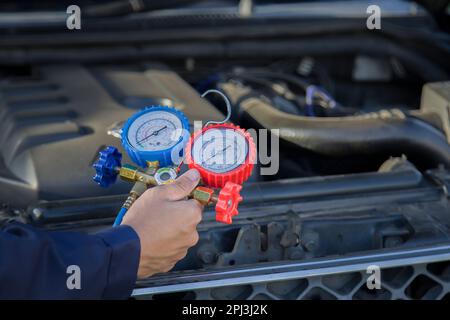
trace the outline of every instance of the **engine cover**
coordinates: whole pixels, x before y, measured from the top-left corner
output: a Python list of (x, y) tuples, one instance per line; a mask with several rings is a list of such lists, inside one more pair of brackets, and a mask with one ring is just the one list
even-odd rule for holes
[[(51, 65), (34, 68), (31, 77), (7, 80), (0, 83), (0, 201), (15, 206), (26, 206), (36, 200), (53, 200), (125, 193), (129, 191), (130, 185), (119, 181), (113, 187), (106, 189), (101, 188), (92, 181), (93, 170), (91, 166), (97, 157), (98, 151), (106, 145), (113, 145), (121, 149), (120, 140), (108, 134), (108, 129), (126, 119), (139, 109), (154, 104), (171, 105), (181, 110), (192, 120), (215, 120), (224, 118), (213, 106), (199, 96), (195, 90), (174, 72), (159, 64), (148, 64), (144, 66), (116, 67), (87, 67), (79, 65)], [(131, 162), (124, 153), (124, 162)]]

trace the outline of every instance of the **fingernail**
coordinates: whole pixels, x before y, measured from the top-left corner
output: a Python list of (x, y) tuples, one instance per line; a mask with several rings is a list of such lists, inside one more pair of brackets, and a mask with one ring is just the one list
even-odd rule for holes
[(196, 182), (199, 180), (200, 176), (199, 171), (195, 169), (192, 169), (188, 171), (187, 170), (186, 175), (191, 181)]

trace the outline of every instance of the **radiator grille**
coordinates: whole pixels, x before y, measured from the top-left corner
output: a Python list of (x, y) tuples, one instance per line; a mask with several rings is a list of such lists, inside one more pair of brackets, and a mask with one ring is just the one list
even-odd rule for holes
[(227, 300), (235, 299), (256, 300), (278, 300), (282, 299), (295, 300), (410, 300), (418, 299), (427, 300), (450, 300), (450, 261), (432, 263), (398, 267), (381, 270), (381, 289), (368, 289), (367, 280), (370, 275), (363, 271), (336, 274), (263, 283), (220, 287), (214, 288), (171, 293), (154, 294), (140, 298), (153, 299), (185, 299), (212, 300), (216, 299)]

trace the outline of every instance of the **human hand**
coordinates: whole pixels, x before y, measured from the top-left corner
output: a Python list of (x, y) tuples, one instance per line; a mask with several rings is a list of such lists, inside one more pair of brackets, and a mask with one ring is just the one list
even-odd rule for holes
[(172, 183), (152, 188), (144, 192), (129, 209), (123, 220), (122, 224), (131, 226), (139, 236), (141, 245), (140, 261), (138, 271), (138, 278), (148, 277), (156, 273), (169, 271), (177, 262), (185, 257), (188, 249), (197, 243), (199, 236), (196, 228), (202, 217), (203, 207), (196, 199), (185, 199), (197, 185), (200, 179), (198, 171), (194, 169), (186, 172)]

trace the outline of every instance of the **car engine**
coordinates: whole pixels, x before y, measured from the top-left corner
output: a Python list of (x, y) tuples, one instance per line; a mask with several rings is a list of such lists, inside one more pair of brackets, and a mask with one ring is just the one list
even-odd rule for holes
[[(222, 39), (224, 47), (214, 49), (216, 42), (209, 44), (212, 53), (193, 49), (178, 52), (175, 42), (165, 51), (156, 45), (146, 58), (84, 61), (77, 59), (34, 59), (0, 68), (0, 215), (50, 230), (97, 231), (110, 226), (129, 189), (129, 184), (119, 182), (109, 189), (99, 188), (92, 180), (94, 163), (100, 150), (107, 145), (121, 147), (117, 134), (126, 119), (147, 105), (166, 105), (182, 110), (190, 120), (222, 120), (227, 110), (222, 100), (216, 97), (201, 98), (201, 94), (210, 88), (220, 90), (231, 100), (232, 121), (243, 128), (267, 129), (271, 150), (280, 154), (278, 164), (257, 162), (251, 179), (244, 184), (240, 213), (230, 226), (215, 222), (213, 209), (208, 207), (199, 226), (200, 242), (168, 273), (137, 281), (133, 296), (137, 299), (450, 299), (450, 73), (448, 39), (428, 45), (425, 32), (414, 46), (378, 35), (352, 34), (346, 25), (341, 32), (321, 34), (312, 30), (298, 36), (236, 40), (226, 36)], [(365, 287), (367, 265), (379, 265), (383, 270), (383, 289), (371, 291)], [(428, 14), (416, 18), (424, 29), (428, 28)], [(276, 174), (262, 175), (261, 170), (276, 165)]]

